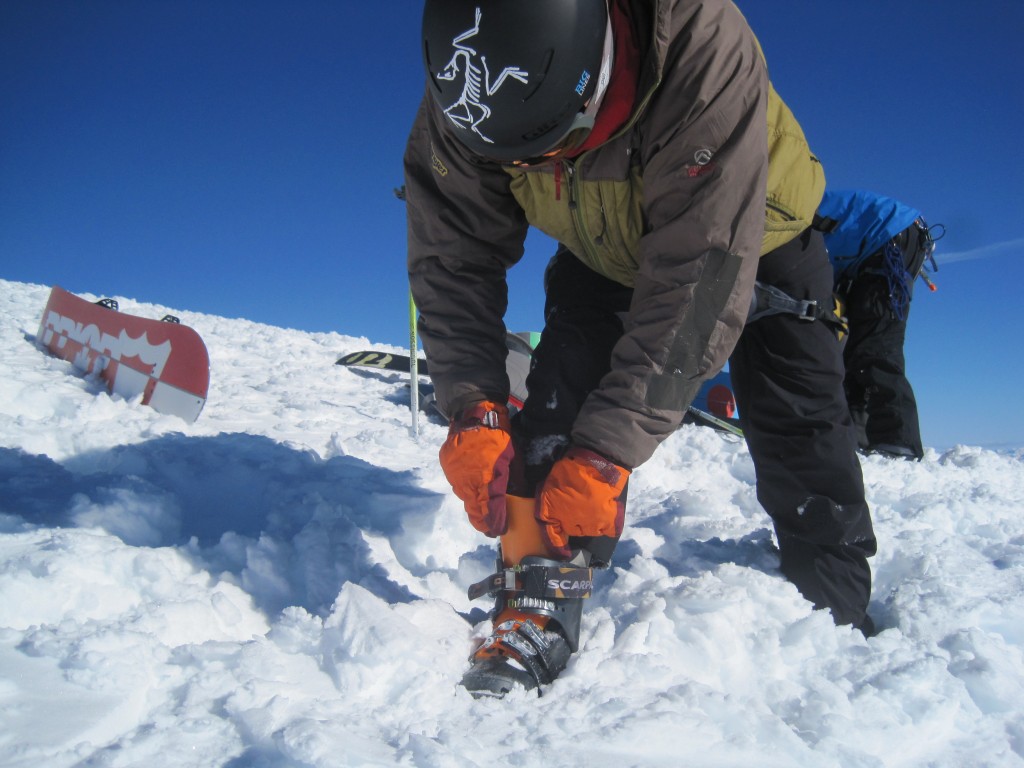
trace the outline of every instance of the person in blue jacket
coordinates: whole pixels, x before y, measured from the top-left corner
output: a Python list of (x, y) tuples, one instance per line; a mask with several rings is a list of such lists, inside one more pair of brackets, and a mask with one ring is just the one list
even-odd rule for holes
[(923, 453), (916, 399), (906, 373), (904, 343), (914, 284), (919, 275), (927, 279), (925, 260), (935, 268), (933, 256), (935, 241), (920, 211), (894, 199), (866, 191), (826, 190), (815, 225), (823, 232), (834, 272), (835, 291), (844, 303), (850, 331), (844, 351), (846, 374), (844, 384), (851, 415), (857, 430), (859, 447), (863, 452), (919, 460)]

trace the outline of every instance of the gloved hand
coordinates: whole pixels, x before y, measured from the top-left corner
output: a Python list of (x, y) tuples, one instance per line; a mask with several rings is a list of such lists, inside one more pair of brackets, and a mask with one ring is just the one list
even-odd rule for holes
[(598, 536), (618, 537), (622, 533), (625, 510), (625, 491), (630, 471), (588, 449), (573, 447), (554, 464), (540, 491), (536, 513), (537, 518), (542, 524), (550, 544), (560, 556), (570, 557), (569, 545), (569, 536), (591, 537)]
[(458, 418), (451, 421), (448, 436), (439, 453), (441, 466), (456, 495), (463, 501), (471, 523), (476, 529), (492, 537), (501, 535), (507, 528), (506, 495), (510, 465), (514, 452), (507, 406), (489, 402), (483, 402), (469, 409)]

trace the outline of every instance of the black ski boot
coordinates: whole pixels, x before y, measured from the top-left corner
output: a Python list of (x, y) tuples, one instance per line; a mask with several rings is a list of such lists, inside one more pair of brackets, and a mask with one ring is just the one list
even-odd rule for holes
[(589, 597), (593, 586), (593, 571), (589, 566), (589, 555), (584, 551), (577, 552), (571, 561), (559, 561), (536, 556), (526, 556), (515, 566), (504, 566), (499, 549), (498, 572), (470, 588), (469, 595), (472, 600), (487, 594), (496, 596), (492, 633), (470, 657), (471, 666), (460, 683), (475, 697), (502, 697), (517, 686), (542, 693), (542, 686), (552, 683), (565, 668), (572, 653), (578, 650), (583, 599)]

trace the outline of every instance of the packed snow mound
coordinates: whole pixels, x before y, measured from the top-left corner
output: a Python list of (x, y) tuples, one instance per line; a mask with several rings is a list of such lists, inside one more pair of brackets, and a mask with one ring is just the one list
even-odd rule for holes
[(34, 339), (50, 287), (0, 281), (0, 762), (0, 766), (554, 766), (1018, 766), (1024, 763), (1024, 470), (1022, 456), (963, 445), (916, 463), (861, 459), (879, 541), (871, 614), (882, 631), (870, 640), (811, 608), (780, 574), (768, 518), (757, 504), (752, 463), (743, 443), (700, 427), (684, 427), (633, 475), (626, 533), (584, 614), (580, 652), (542, 698), (519, 691), (502, 701), (476, 701), (457, 687), (473, 644), (490, 626), (465, 592), (493, 567), (493, 543), (470, 528), (436, 463), (446, 426), (424, 414), (418, 439), (411, 434), (407, 375), (336, 367), (337, 355), (370, 347), (401, 351), (339, 334), (313, 334), (119, 299), (122, 311), (158, 317), (170, 312), (201, 333), (211, 354), (211, 386), (206, 409), (194, 425), (106, 393), (102, 383), (45, 354)]

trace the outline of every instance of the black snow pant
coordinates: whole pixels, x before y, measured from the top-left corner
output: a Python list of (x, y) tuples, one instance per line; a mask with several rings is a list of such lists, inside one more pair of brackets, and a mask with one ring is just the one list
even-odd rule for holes
[(910, 305), (904, 309), (902, 319), (896, 317), (890, 302), (888, 280), (882, 275), (867, 273), (854, 280), (846, 297), (846, 310), (850, 331), (844, 352), (846, 369), (845, 390), (848, 403), (857, 432), (859, 447), (866, 451), (876, 451), (919, 459), (924, 456), (916, 400), (906, 373), (904, 344)]
[[(868, 558), (876, 553), (876, 545), (856, 450), (855, 434), (844, 395), (842, 345), (831, 328), (821, 321), (806, 321), (788, 313), (759, 318), (744, 329), (730, 360), (730, 374), (738, 404), (741, 423), (756, 471), (758, 499), (773, 520), (779, 545), (782, 571), (817, 608), (829, 608), (837, 624), (853, 624), (869, 634), (873, 629), (866, 611), (871, 589), (871, 573)], [(761, 258), (756, 279), (801, 300), (816, 300), (820, 306), (832, 306), (832, 271), (820, 232), (806, 230), (802, 235)]]
[[(843, 395), (841, 346), (828, 326), (787, 315), (765, 317), (745, 328), (731, 362), (731, 375), (757, 476), (758, 498), (775, 523), (783, 572), (816, 607), (830, 608), (837, 624), (853, 624), (870, 632), (870, 620), (866, 614), (871, 578), (867, 558), (876, 551), (850, 420)], [(572, 425), (587, 396), (610, 368), (611, 351), (623, 332), (622, 319), (629, 308), (633, 291), (590, 270), (564, 248), (555, 254), (545, 276), (545, 325), (527, 382), (529, 397), (514, 423), (519, 450), (527, 461), (527, 475), (535, 486), (566, 447)], [(762, 258), (757, 277), (800, 299), (815, 298), (831, 307), (831, 273), (820, 234), (808, 232), (799, 240)], [(615, 540), (572, 540), (572, 546), (590, 549), (596, 561), (609, 562)]]
[[(599, 384), (602, 377), (610, 370), (612, 349), (624, 332), (623, 319), (631, 306), (632, 290), (595, 272), (584, 265), (566, 248), (560, 247), (546, 269), (544, 280), (545, 296), (545, 324), (531, 362), (531, 370), (526, 381), (528, 394), (522, 410), (513, 419), (513, 431), (517, 444), (517, 455), (524, 459), (525, 485), (524, 495), (533, 495), (553, 464), (567, 449), (573, 424), (587, 397)], [(589, 550), (594, 564), (608, 564), (618, 539), (607, 537), (585, 538), (571, 537), (570, 548)]]

